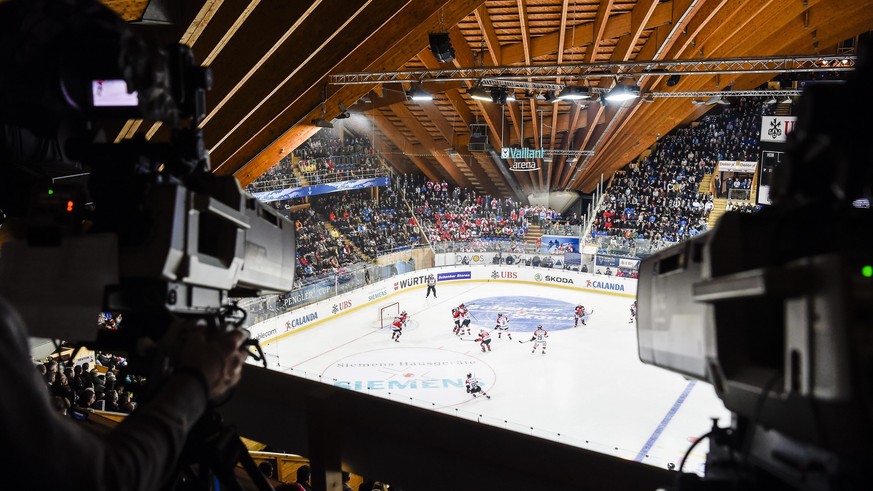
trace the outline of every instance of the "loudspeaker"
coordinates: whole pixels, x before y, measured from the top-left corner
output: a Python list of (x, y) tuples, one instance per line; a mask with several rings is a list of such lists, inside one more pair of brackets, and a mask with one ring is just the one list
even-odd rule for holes
[(670, 87), (677, 85), (680, 80), (680, 75), (676, 74), (674, 74), (669, 77), (666, 83), (667, 86)]
[(448, 32), (441, 32), (439, 33), (429, 33), (429, 39), (430, 49), (432, 53), (440, 63), (444, 63), (453, 61), (455, 57), (455, 52), (451, 44)]
[(488, 126), (485, 124), (470, 124), (470, 130), (469, 151), (485, 151), (488, 144)]

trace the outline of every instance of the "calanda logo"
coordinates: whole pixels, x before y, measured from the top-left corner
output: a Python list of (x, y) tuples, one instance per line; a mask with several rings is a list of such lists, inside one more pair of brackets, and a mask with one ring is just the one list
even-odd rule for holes
[(587, 288), (599, 289), (604, 290), (625, 292), (623, 284), (607, 282), (603, 281), (595, 280), (587, 280), (585, 284), (586, 289)]

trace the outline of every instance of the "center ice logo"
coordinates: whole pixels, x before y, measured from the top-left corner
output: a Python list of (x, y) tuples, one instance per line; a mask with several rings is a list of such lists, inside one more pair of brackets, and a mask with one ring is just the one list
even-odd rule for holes
[(572, 328), (574, 324), (574, 312), (575, 304), (554, 299), (526, 296), (500, 296), (480, 298), (465, 303), (471, 314), (471, 319), (474, 326), (490, 329), (494, 327), (498, 313), (505, 313), (510, 318), (509, 331), (532, 332), (536, 330), (537, 325), (543, 325), (546, 330), (558, 330)]

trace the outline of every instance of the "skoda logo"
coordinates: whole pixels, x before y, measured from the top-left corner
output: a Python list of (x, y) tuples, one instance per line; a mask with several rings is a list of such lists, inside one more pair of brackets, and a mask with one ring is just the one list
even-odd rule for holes
[(538, 274), (535, 274), (535, 280), (538, 281), (543, 281), (543, 277), (540, 273), (536, 273)]

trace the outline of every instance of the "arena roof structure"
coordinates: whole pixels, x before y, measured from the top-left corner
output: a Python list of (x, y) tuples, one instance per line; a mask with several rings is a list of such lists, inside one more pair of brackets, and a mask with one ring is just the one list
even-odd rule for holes
[[(374, 137), (375, 147), (393, 167), (502, 196), (563, 189), (591, 191), (602, 176), (624, 166), (668, 131), (703, 114), (709, 107), (690, 103), (689, 95), (725, 90), (754, 90), (784, 71), (845, 69), (852, 64), (852, 39), (873, 27), (873, 11), (868, 0), (518, 0), (188, 0), (184, 1), (104, 0), (136, 25), (174, 25), (165, 29), (194, 49), (197, 58), (214, 71), (215, 84), (208, 96), (209, 112), (203, 124), (214, 172), (235, 175), (246, 186), (320, 129), (311, 122), (351, 113), (337, 124), (355, 133)], [(624, 84), (652, 94), (620, 104), (601, 103), (601, 99), (562, 100), (555, 97), (565, 85), (584, 86), (596, 96)], [(551, 158), (542, 159), (533, 172), (507, 172), (499, 149), (512, 146), (546, 150)], [(429, 33), (448, 32), (454, 60), (440, 64), (430, 48)], [(504, 105), (471, 98), (472, 89), (496, 87), (516, 96)], [(117, 135), (124, 139), (140, 133), (150, 137), (161, 130), (159, 123), (131, 120)], [(487, 126), (489, 152), (469, 151), (470, 125), (478, 123)], [(432, 101), (411, 100), (412, 90), (430, 93)]]

